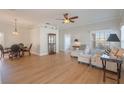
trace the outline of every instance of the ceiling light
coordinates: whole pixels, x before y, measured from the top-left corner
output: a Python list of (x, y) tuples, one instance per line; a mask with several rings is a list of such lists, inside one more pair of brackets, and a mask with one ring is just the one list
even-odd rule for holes
[(71, 22), (70, 21), (69, 19), (65, 19), (64, 22), (65, 23), (67, 24)]

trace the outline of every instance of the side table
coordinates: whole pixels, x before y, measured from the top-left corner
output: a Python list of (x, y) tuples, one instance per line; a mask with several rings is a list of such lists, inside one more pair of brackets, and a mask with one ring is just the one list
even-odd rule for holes
[(118, 84), (120, 83), (121, 73), (121, 66), (122, 62), (123, 62), (121, 58), (118, 58), (114, 56), (109, 56), (105, 54), (104, 54), (99, 58), (102, 60), (103, 72), (103, 79), (104, 83), (106, 80), (106, 72), (110, 73), (110, 71), (107, 71), (106, 68), (106, 62), (113, 62), (117, 64), (117, 73), (114, 74), (117, 74), (117, 79), (111, 78), (112, 77), (107, 77), (107, 78), (111, 79), (116, 80)]

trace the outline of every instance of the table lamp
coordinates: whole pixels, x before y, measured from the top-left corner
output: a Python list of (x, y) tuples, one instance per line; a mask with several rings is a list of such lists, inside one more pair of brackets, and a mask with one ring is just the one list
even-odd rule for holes
[[(110, 34), (107, 40), (107, 41), (112, 42), (120, 42), (120, 41), (117, 35), (115, 34)], [(110, 43), (109, 46), (110, 48)]]

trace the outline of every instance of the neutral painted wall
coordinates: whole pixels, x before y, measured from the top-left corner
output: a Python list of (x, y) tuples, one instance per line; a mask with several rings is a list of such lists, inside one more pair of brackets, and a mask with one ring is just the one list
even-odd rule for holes
[[(40, 42), (41, 46), (39, 47), (41, 47), (40, 51), (40, 55), (47, 55), (48, 53), (48, 35), (49, 33), (53, 33), (56, 34), (56, 52), (60, 51), (59, 50), (59, 30), (55, 29), (54, 26), (52, 26), (47, 25), (47, 28), (41, 27), (40, 30), (41, 30), (40, 33), (41, 31), (40, 36)], [(51, 28), (53, 27), (53, 29)]]
[[(80, 39), (78, 40), (82, 43), (80, 44), (85, 44), (90, 46), (90, 39), (91, 41), (90, 37), (90, 33), (93, 31), (103, 30), (106, 29), (110, 29), (118, 34), (119, 38), (121, 34), (120, 27), (120, 19), (116, 19), (114, 20), (105, 21), (98, 23), (91, 24), (83, 26), (82, 26), (71, 28), (64, 30), (60, 31), (59, 36), (60, 34), (60, 40), (59, 41), (60, 47), (60, 51), (63, 51), (64, 49), (64, 35), (66, 34), (70, 34), (72, 38), (71, 43), (73, 43), (73, 41), (75, 38)], [(118, 46), (120, 47), (120, 42)]]
[(121, 12), (121, 19), (120, 23), (121, 33), (121, 48), (124, 48), (124, 10), (122, 11)]
[(37, 55), (41, 54), (40, 53), (40, 28), (38, 27), (33, 28), (30, 32), (30, 41), (32, 44), (32, 50), (31, 48), (32, 53), (36, 54)]
[(59, 30), (55, 28), (55, 27), (50, 25), (46, 25), (42, 24), (42, 25), (36, 27), (31, 30), (31, 34), (30, 39), (33, 45), (32, 49), (32, 53), (42, 56), (43, 55), (47, 55), (48, 53), (48, 33), (52, 33), (56, 34), (56, 51), (59, 52)]
[(17, 36), (12, 34), (12, 31), (14, 31), (14, 26), (11, 24), (4, 23), (0, 23), (0, 32), (3, 33), (4, 37), (4, 42), (3, 46), (5, 47), (9, 47), (13, 44), (20, 43), (24, 43), (25, 45), (29, 45), (30, 41), (30, 37), (29, 30), (27, 27), (19, 26), (18, 27), (19, 36), (18, 34)]

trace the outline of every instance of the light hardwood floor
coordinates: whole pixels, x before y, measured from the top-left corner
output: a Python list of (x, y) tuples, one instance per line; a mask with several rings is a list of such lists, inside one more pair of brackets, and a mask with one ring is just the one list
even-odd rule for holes
[[(86, 84), (84, 83), (93, 84), (98, 84), (105, 83), (102, 81), (103, 77), (103, 71), (97, 68), (92, 67), (85, 64), (79, 64), (75, 58), (71, 58), (70, 55), (62, 53), (59, 53), (59, 54), (47, 56), (42, 56), (42, 57), (34, 55), (29, 56), (25, 56), (19, 59), (15, 59), (12, 61), (8, 59), (4, 59), (4, 61), (2, 61), (2, 83), (14, 83), (19, 84), (17, 83), (29, 84), (33, 83), (37, 84), (41, 83), (56, 84), (60, 83), (63, 84)], [(122, 71), (121, 83), (124, 83), (124, 72)], [(107, 83), (116, 83), (116, 81), (111, 80), (107, 79), (106, 82)], [(113, 75), (112, 75), (112, 76), (116, 77)]]

